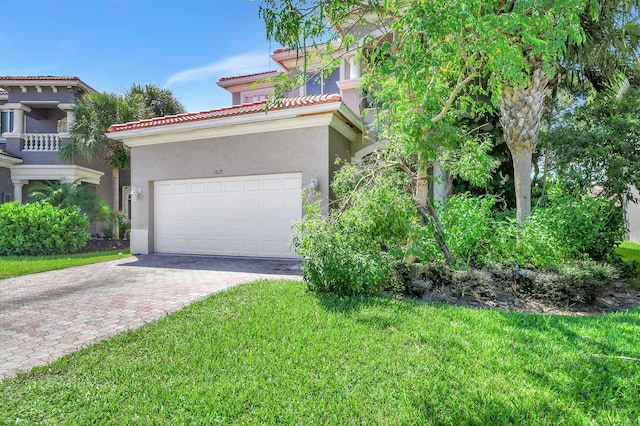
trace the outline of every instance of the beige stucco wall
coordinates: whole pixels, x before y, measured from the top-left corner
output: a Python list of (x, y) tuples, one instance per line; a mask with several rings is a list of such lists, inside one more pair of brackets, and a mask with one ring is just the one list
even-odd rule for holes
[(302, 172), (302, 184), (304, 188), (313, 177), (318, 179), (321, 196), (325, 204), (329, 198), (329, 181), (335, 167), (333, 163), (336, 157), (349, 158), (349, 142), (342, 135), (326, 126), (311, 128), (226, 137), (197, 141), (166, 143), (146, 146), (132, 147), (131, 152), (132, 163), (131, 185), (135, 187), (139, 186), (143, 192), (131, 206), (132, 219), (131, 250), (135, 253), (154, 253), (154, 235), (153, 198), (154, 182), (160, 180), (239, 176), (294, 172)]
[[(636, 242), (640, 242), (640, 204), (636, 203), (628, 203), (626, 207), (626, 214), (629, 231), (628, 239)], [(635, 197), (638, 197), (638, 191), (635, 187), (633, 190)]]

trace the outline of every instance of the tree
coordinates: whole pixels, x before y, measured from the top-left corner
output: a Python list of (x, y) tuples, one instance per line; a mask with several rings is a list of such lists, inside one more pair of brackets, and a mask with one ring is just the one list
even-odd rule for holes
[(140, 119), (146, 119), (156, 117), (160, 117), (185, 113), (186, 111), (184, 107), (173, 95), (172, 91), (168, 89), (163, 89), (152, 83), (144, 86), (134, 83), (125, 95), (126, 98), (137, 98), (141, 103)]
[(556, 86), (572, 89), (584, 90), (589, 85), (598, 93), (609, 91), (614, 88), (616, 93), (619, 88), (620, 79), (628, 78), (637, 83), (637, 58), (640, 45), (640, 0), (601, 0), (598, 5), (600, 10), (597, 16), (585, 12), (580, 15), (581, 25), (585, 34), (584, 41), (580, 46), (569, 44), (561, 62), (560, 71), (556, 80)]
[[(549, 79), (557, 69), (568, 44), (580, 45), (584, 38), (579, 18), (585, 10), (597, 17), (597, 2), (582, 0), (566, 0), (543, 2), (533, 0), (499, 1), (466, 0), (457, 2), (402, 0), (346, 0), (342, 1), (320, 0), (264, 0), (260, 12), (266, 23), (267, 34), (281, 44), (305, 52), (308, 45), (317, 46), (326, 39), (325, 51), (338, 55), (342, 51), (357, 49), (364, 62), (365, 74), (362, 86), (374, 101), (389, 128), (387, 134), (392, 136), (409, 152), (417, 154), (422, 171), (438, 157), (442, 149), (459, 149), (472, 140), (464, 129), (456, 129), (454, 124), (458, 119), (499, 106), (505, 140), (513, 156), (518, 221), (522, 222), (530, 213), (530, 179), (532, 154), (537, 145), (542, 110)], [(426, 178), (422, 172), (421, 183)]]
[(637, 115), (640, 108), (640, 89), (633, 88), (620, 99), (612, 98), (606, 94), (599, 94), (591, 98), (584, 104), (566, 112), (551, 130), (543, 134), (550, 149), (551, 166), (559, 181), (568, 193), (584, 193), (595, 188), (602, 188), (602, 194), (621, 207), (625, 199), (635, 201), (631, 186), (640, 187), (640, 120)]
[[(109, 162), (112, 168), (112, 189), (113, 197), (112, 204), (115, 210), (119, 205), (120, 170), (129, 168), (130, 162), (129, 152), (120, 141), (111, 140), (105, 136), (110, 125), (160, 116), (166, 114), (177, 114), (185, 110), (179, 101), (174, 98), (170, 90), (158, 88), (155, 84), (150, 84), (143, 87), (135, 83), (125, 97), (112, 93), (91, 92), (79, 99), (74, 106), (75, 119), (70, 130), (73, 141), (63, 146), (60, 153), (62, 158), (68, 161), (79, 155), (90, 161), (94, 161), (104, 159)], [(118, 236), (117, 221), (114, 226), (114, 235)]]
[[(140, 101), (136, 98), (125, 98), (112, 93), (90, 92), (75, 102), (74, 109), (75, 118), (70, 130), (73, 142), (63, 145), (60, 152), (62, 159), (71, 160), (77, 154), (90, 161), (105, 159), (112, 166), (112, 204), (115, 210), (119, 207), (119, 170), (128, 168), (130, 163), (129, 153), (121, 142), (109, 139), (105, 135), (109, 126), (113, 124), (134, 121), (140, 118)], [(114, 236), (118, 236), (117, 223), (114, 227)]]

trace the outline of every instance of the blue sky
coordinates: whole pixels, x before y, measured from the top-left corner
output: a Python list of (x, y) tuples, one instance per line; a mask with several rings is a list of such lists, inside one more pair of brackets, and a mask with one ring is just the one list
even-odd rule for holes
[(75, 75), (97, 90), (122, 93), (133, 83), (154, 83), (170, 89), (189, 111), (199, 111), (230, 105), (232, 95), (215, 85), (220, 77), (267, 71), (277, 67), (269, 58), (269, 52), (277, 47), (266, 40), (264, 24), (257, 15), (261, 0), (183, 0), (176, 1), (126, 0), (13, 0), (1, 2), (0, 11), (0, 75)]

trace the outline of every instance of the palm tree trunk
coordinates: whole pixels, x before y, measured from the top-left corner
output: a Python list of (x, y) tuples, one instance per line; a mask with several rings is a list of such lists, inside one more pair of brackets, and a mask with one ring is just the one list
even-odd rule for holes
[(531, 179), (532, 151), (522, 151), (517, 153), (513, 153), (512, 156), (514, 171), (514, 178), (516, 198), (516, 203), (517, 207), (516, 212), (516, 216), (518, 223), (522, 224), (531, 212)]
[(538, 137), (542, 116), (544, 101), (549, 80), (545, 72), (537, 68), (532, 74), (531, 85), (525, 89), (509, 86), (504, 87), (500, 102), (500, 122), (503, 128), (505, 141), (512, 155), (514, 167), (514, 176), (516, 196), (517, 221), (522, 224), (531, 212), (531, 171), (532, 155), (538, 143)]

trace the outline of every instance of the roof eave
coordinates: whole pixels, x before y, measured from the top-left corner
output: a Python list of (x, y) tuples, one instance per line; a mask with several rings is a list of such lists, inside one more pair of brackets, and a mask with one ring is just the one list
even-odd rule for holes
[(233, 86), (250, 83), (253, 83), (280, 75), (283, 71), (273, 71), (249, 76), (234, 77), (221, 79), (216, 83), (219, 87), (226, 88)]
[(48, 80), (44, 79), (40, 80), (36, 79), (6, 79), (4, 80), (0, 79), (0, 87), (13, 87), (26, 86), (33, 87), (37, 86), (78, 87), (87, 92), (95, 92), (96, 90), (79, 79), (52, 79)]
[(190, 122), (111, 132), (105, 134), (108, 138), (121, 141), (127, 145), (132, 146), (137, 144), (128, 145), (130, 141), (140, 138), (151, 138), (169, 134), (179, 134), (207, 129), (233, 128), (237, 126), (250, 125), (306, 117), (316, 116), (326, 114), (337, 114), (350, 126), (361, 132), (362, 126), (360, 121), (350, 109), (340, 102), (331, 102), (315, 105), (303, 106), (278, 110), (272, 110), (267, 113), (263, 111), (244, 115), (207, 119)]

